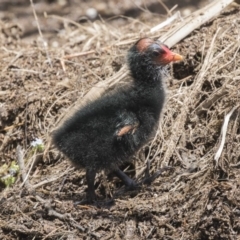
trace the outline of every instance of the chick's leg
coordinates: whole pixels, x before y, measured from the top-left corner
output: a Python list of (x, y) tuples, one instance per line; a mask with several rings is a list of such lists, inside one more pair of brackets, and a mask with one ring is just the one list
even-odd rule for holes
[(114, 172), (113, 172), (117, 177), (121, 179), (126, 186), (130, 189), (134, 189), (138, 186), (135, 182), (135, 181), (130, 178), (122, 171), (118, 168), (119, 169), (114, 170)]
[(90, 202), (95, 202), (93, 201), (97, 198), (96, 197), (94, 186), (94, 183), (96, 174), (96, 170), (88, 169), (87, 168), (86, 174), (86, 178), (88, 187), (87, 192), (87, 200)]

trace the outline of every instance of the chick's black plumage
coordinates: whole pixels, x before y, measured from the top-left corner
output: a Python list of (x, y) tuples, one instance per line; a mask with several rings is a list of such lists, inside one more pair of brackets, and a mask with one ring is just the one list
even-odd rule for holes
[(165, 69), (165, 65), (172, 61), (180, 60), (181, 56), (173, 53), (162, 43), (144, 37), (131, 47), (128, 53), (128, 63), (130, 71), (134, 81), (130, 87), (116, 91), (90, 103), (81, 109), (72, 117), (64, 122), (62, 126), (53, 133), (53, 141), (56, 147), (61, 151), (77, 166), (86, 168), (86, 173), (88, 188), (87, 196), (90, 201), (95, 200), (94, 181), (96, 172), (102, 169), (113, 171), (126, 185), (131, 186), (135, 184), (132, 180), (119, 170), (118, 166), (122, 163), (129, 160), (149, 139), (152, 135), (158, 123), (161, 111), (164, 103), (165, 95), (162, 79)]

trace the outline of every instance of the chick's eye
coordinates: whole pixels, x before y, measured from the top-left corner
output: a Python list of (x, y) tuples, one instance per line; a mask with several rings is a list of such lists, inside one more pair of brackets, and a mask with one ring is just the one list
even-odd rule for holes
[(160, 56), (165, 54), (166, 52), (164, 49), (160, 48), (153, 50), (152, 53), (153, 56), (156, 57)]

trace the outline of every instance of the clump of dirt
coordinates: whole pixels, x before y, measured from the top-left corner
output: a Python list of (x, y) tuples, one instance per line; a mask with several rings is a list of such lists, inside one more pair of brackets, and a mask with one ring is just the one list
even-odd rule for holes
[[(119, 84), (129, 80), (124, 68), (126, 51), (134, 41), (147, 32), (156, 24), (160, 22), (161, 17), (149, 15), (145, 15), (145, 20), (124, 19), (125, 23), (117, 29), (104, 21), (86, 22), (82, 24), (54, 16), (47, 16), (61, 27), (61, 31), (46, 40), (39, 37), (32, 42), (23, 40), (21, 26), (14, 23), (0, 22), (0, 40), (2, 48), (0, 65), (1, 71), (0, 98), (0, 165), (8, 165), (22, 157), (25, 163), (25, 173), (20, 172), (16, 182), (9, 189), (2, 184), (0, 232), (1, 239), (131, 239), (237, 239), (240, 234), (239, 205), (240, 198), (239, 173), (240, 150), (239, 101), (239, 68), (240, 63), (239, 50), (239, 8), (226, 12), (194, 32), (173, 48), (186, 57), (185, 62), (173, 65), (170, 72), (175, 77), (168, 82), (168, 97), (159, 128), (153, 141), (135, 157), (137, 161), (128, 169), (140, 181), (144, 176), (145, 162), (149, 160), (151, 174), (164, 165), (173, 166), (171, 170), (165, 172), (150, 186), (146, 186), (137, 192), (124, 192), (121, 183), (115, 179), (109, 180), (104, 174), (99, 173), (96, 180), (96, 190), (107, 199), (114, 195), (116, 204), (97, 206), (74, 206), (73, 202), (84, 197), (86, 187), (84, 170), (75, 170), (66, 159), (51, 144), (49, 135), (64, 114), (83, 98), (95, 84), (115, 79)], [(223, 137), (221, 130), (227, 114), (232, 113), (226, 128), (226, 137), (220, 159), (215, 158)], [(42, 140), (41, 148), (32, 146), (36, 138)], [(21, 176), (27, 177), (23, 186)], [(153, 34), (149, 37), (160, 37)]]

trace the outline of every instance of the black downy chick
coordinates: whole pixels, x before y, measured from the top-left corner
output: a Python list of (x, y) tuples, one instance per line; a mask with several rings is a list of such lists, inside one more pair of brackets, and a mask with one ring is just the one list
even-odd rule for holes
[(163, 76), (166, 70), (165, 66), (171, 62), (182, 60), (182, 56), (171, 52), (167, 46), (160, 42), (147, 38), (142, 38), (131, 47), (128, 53), (128, 63), (131, 74), (134, 81), (132, 85), (125, 89), (121, 89), (112, 94), (105, 96), (90, 103), (81, 109), (71, 118), (65, 121), (62, 126), (53, 133), (53, 141), (56, 147), (68, 157), (73, 162), (75, 166), (86, 168), (86, 176), (88, 188), (87, 195), (88, 202), (93, 202), (96, 198), (94, 187), (95, 176), (97, 171), (102, 170), (109, 170), (113, 172), (123, 181), (125, 185), (131, 188), (136, 186), (135, 182), (117, 167), (124, 162), (131, 160), (131, 158), (142, 146), (148, 142), (158, 124), (160, 115), (165, 99), (164, 85), (162, 81)]

